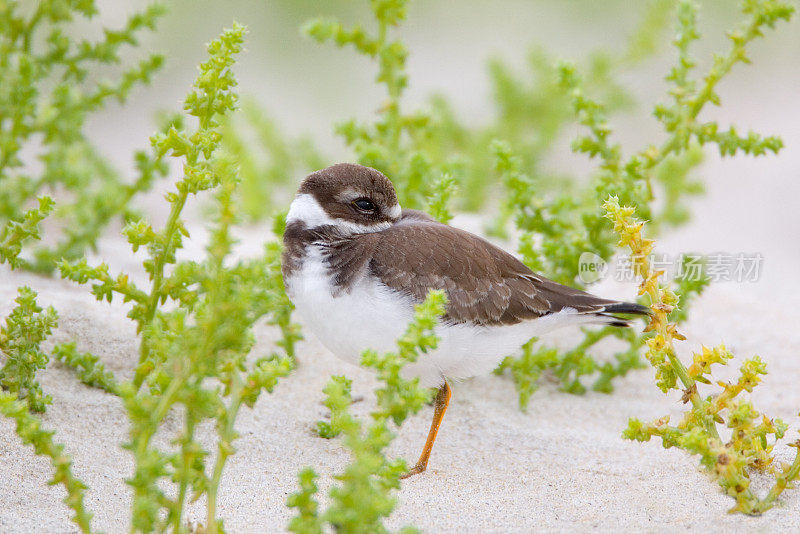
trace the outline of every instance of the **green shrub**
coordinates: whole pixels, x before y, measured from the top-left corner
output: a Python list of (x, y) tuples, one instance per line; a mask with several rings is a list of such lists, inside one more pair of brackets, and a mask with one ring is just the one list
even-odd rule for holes
[[(677, 24), (673, 44), (677, 53), (677, 63), (668, 74), (670, 103), (657, 103), (653, 114), (663, 126), (667, 137), (660, 145), (648, 144), (627, 158), (623, 156), (622, 145), (612, 142), (606, 106), (587, 94), (588, 83), (582, 78), (573, 64), (561, 62), (558, 67), (561, 88), (569, 95), (576, 119), (589, 131), (572, 142), (573, 151), (586, 154), (599, 164), (587, 187), (581, 190), (570, 189), (552, 199), (542, 198), (541, 183), (522, 171), (519, 159), (503, 144), (495, 144), (497, 164), (508, 192), (507, 209), (513, 215), (516, 228), (522, 231), (519, 250), (526, 264), (559, 282), (576, 285), (580, 255), (588, 251), (607, 261), (614, 255), (616, 238), (604, 222), (603, 212), (597, 208), (610, 195), (617, 196), (622, 203), (635, 206), (642, 216), (657, 226), (686, 222), (687, 212), (681, 201), (688, 194), (695, 194), (701, 190), (699, 183), (689, 177), (689, 171), (699, 163), (703, 145), (715, 144), (722, 156), (732, 156), (739, 152), (756, 156), (778, 152), (782, 146), (780, 138), (752, 133), (739, 137), (734, 126), (724, 130), (715, 121), (701, 122), (697, 117), (708, 104), (720, 104), (715, 88), (737, 63), (746, 61), (746, 47), (768, 27), (791, 16), (794, 8), (787, 2), (745, 2), (742, 7), (746, 19), (739, 28), (728, 33), (732, 45), (726, 55), (716, 55), (711, 69), (698, 81), (693, 76), (695, 62), (690, 53), (690, 45), (700, 37), (696, 28), (697, 6), (689, 0), (677, 2)], [(587, 332), (583, 341), (569, 351), (555, 353), (548, 347), (527, 346), (523, 358), (508, 358), (497, 371), (510, 370), (520, 392), (520, 404), (524, 407), (536, 385), (536, 379), (543, 369), (552, 369), (560, 379), (566, 391), (580, 393), (586, 390), (581, 377), (596, 376), (592, 388), (601, 391), (612, 390), (611, 379), (642, 365), (639, 355), (643, 340), (631, 331), (608, 328)], [(600, 363), (589, 353), (594, 344), (610, 335), (622, 340), (629, 346), (615, 355), (614, 363)], [(708, 282), (702, 277), (681, 283), (684, 313), (677, 319), (684, 319), (690, 299), (701, 292)], [(659, 191), (663, 192), (664, 204), (659, 212), (652, 205)]]
[[(647, 258), (655, 243), (641, 234), (645, 224), (634, 217), (635, 208), (620, 206), (618, 197), (610, 197), (604, 204), (607, 218), (613, 221), (620, 245), (629, 247), (636, 274), (641, 278), (640, 292), (647, 296), (653, 314), (647, 327), (646, 358), (656, 370), (657, 385), (664, 392), (674, 389), (683, 391), (682, 402), (691, 405), (677, 425), (671, 427), (669, 414), (650, 424), (631, 418), (623, 438), (645, 442), (655, 436), (661, 438), (664, 448), (677, 447), (700, 456), (701, 465), (719, 484), (724, 492), (736, 500), (736, 505), (729, 511), (755, 515), (762, 513), (772, 507), (781, 493), (800, 477), (800, 438), (788, 446), (797, 448), (793, 464), (776, 465), (772, 452), (776, 443), (785, 436), (788, 425), (779, 419), (773, 419), (758, 412), (744, 393), (751, 393), (766, 373), (766, 365), (757, 355), (741, 364), (739, 378), (734, 382), (721, 382), (712, 375), (712, 365), (726, 365), (733, 356), (723, 345), (695, 353), (691, 367), (685, 367), (676, 354), (674, 343), (684, 339), (671, 319), (680, 302), (680, 296), (660, 282), (661, 273), (653, 270)], [(774, 478), (773, 486), (762, 499), (750, 487), (750, 471), (765, 472)], [(718, 386), (715, 392), (704, 397), (699, 392), (704, 383)], [(725, 425), (731, 432), (731, 438), (726, 443), (720, 436), (718, 427)]]
[[(93, 0), (67, 1), (43, 0), (28, 10), (15, 1), (3, 3), (0, 14), (0, 115), (5, 120), (0, 132), (0, 229), (0, 262), (13, 260), (14, 265), (49, 272), (61, 258), (75, 259), (94, 246), (103, 229), (115, 216), (127, 220), (135, 215), (130, 202), (135, 195), (150, 188), (154, 179), (167, 171), (160, 158), (141, 151), (134, 156), (138, 175), (128, 184), (100, 153), (83, 131), (86, 120), (113, 99), (123, 103), (135, 86), (147, 83), (164, 62), (161, 55), (151, 54), (134, 65), (122, 68), (113, 80), (98, 79), (95, 73), (98, 66), (119, 64), (124, 47), (138, 46), (138, 37), (144, 29), (153, 29), (164, 8), (156, 3), (130, 16), (122, 29), (103, 28), (103, 39), (94, 42), (75, 37), (70, 25), (79, 19), (90, 19), (98, 13)], [(37, 236), (30, 230), (53, 208), (48, 194), (57, 194), (59, 201), (55, 216), (64, 234), (50, 246), (38, 245), (31, 260), (18, 257), (24, 238)], [(22, 150), (33, 149), (43, 169), (36, 171), (23, 160)], [(37, 197), (40, 203), (39, 214), (27, 210)], [(4, 239), (8, 239), (14, 255), (2, 250)]]
[(50, 334), (57, 325), (58, 316), (54, 308), (50, 307), (44, 311), (36, 302), (37, 293), (28, 287), (21, 287), (16, 301), (17, 305), (6, 319), (5, 325), (0, 329), (0, 352), (6, 361), (0, 370), (0, 389), (7, 391), (26, 403), (32, 412), (41, 412), (53, 401), (49, 395), (44, 394), (36, 378), (36, 372), (45, 367), (49, 360), (49, 356), (40, 349), (40, 345)]
[[(216, 511), (217, 492), (226, 460), (234, 451), (236, 416), (243, 405), (252, 407), (262, 390), (272, 391), (280, 377), (286, 376), (294, 366), (294, 345), (301, 336), (290, 319), (291, 305), (284, 294), (280, 273), (280, 248), (276, 242), (270, 243), (261, 257), (249, 260), (233, 260), (231, 228), (237, 221), (233, 200), (238, 183), (236, 166), (220, 147), (221, 118), (236, 108), (237, 96), (232, 68), (243, 41), (244, 27), (236, 25), (208, 45), (209, 59), (200, 65), (200, 74), (183, 107), (199, 124), (191, 131), (174, 122), (167, 132), (155, 135), (151, 141), (158, 158), (169, 156), (183, 159), (183, 175), (167, 198), (171, 211), (164, 228), (158, 231), (143, 219), (129, 222), (123, 231), (134, 251), (143, 246), (148, 253), (143, 265), (151, 281), (147, 291), (136, 286), (127, 274), (110, 275), (107, 265), (91, 266), (85, 258), (75, 262), (64, 260), (58, 265), (63, 277), (88, 285), (97, 299), (111, 302), (116, 296), (132, 304), (129, 317), (137, 323), (140, 340), (140, 359), (133, 381), (121, 382), (105, 369), (96, 355), (78, 352), (74, 344), (59, 345), (54, 351), (59, 360), (76, 369), (80, 380), (121, 397), (129, 418), (130, 440), (123, 446), (132, 452), (135, 466), (133, 476), (127, 481), (134, 491), (132, 526), (137, 531), (167, 530), (185, 531), (183, 510), (188, 498), (207, 497), (207, 532), (223, 530)], [(40, 315), (29, 289), (9, 320), (7, 376), (27, 385), (29, 400), (42, 395), (32, 379), (36, 368), (43, 366), (47, 358), (37, 347), (55, 323), (55, 311)], [(20, 438), (34, 446), (37, 453), (50, 456), (70, 494), (67, 502), (76, 510), (76, 522), (82, 530), (89, 531), (89, 515), (82, 509), (82, 484), (73, 479), (61, 447), (52, 443), (51, 433), (38, 430), (40, 423), (5, 396), (3, 413), (18, 420)], [(189, 198), (202, 191), (214, 191), (216, 207), (210, 241), (203, 261), (177, 261), (176, 255), (189, 231), (180, 216)], [(253, 360), (247, 358), (253, 346), (252, 326), (263, 317), (282, 330), (281, 352)], [(176, 406), (183, 406), (184, 427), (175, 437), (176, 451), (160, 449), (151, 441), (169, 413)], [(196, 440), (197, 426), (206, 419), (215, 420), (218, 438), (215, 456)], [(25, 355), (35, 355), (33, 364), (23, 368), (17, 364)], [(175, 495), (164, 490), (164, 484), (173, 484)], [(17, 338), (25, 339), (26, 344), (14, 343)], [(19, 323), (29, 330), (20, 332)]]

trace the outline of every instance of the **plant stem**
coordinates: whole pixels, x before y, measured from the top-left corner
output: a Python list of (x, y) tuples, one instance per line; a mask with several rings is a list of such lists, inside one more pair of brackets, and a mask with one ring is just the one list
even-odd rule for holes
[[(696, 381), (689, 376), (686, 368), (677, 356), (675, 355), (674, 348), (671, 347), (668, 357), (672, 366), (681, 382), (684, 386), (686, 390), (693, 390), (690, 396), (690, 400), (695, 408), (700, 408), (704, 402), (700, 397), (696, 389)], [(706, 430), (713, 438), (720, 440), (719, 433), (713, 420), (709, 418), (705, 423)]]
[(35, 12), (31, 18), (26, 25), (25, 29), (23, 32), (23, 47), (26, 53), (30, 53), (31, 38), (34, 30), (43, 15), (42, 6), (43, 5), (39, 4)]
[(193, 456), (188, 446), (194, 433), (195, 425), (196, 422), (191, 410), (187, 409), (185, 420), (185, 434), (181, 449), (181, 457), (182, 463), (181, 468), (184, 474), (180, 479), (178, 496), (175, 503), (175, 507), (171, 510), (172, 514), (173, 532), (180, 532), (182, 516), (186, 495), (188, 483), (186, 475), (190, 468), (192, 463)]
[(214, 465), (212, 477), (207, 489), (207, 522), (206, 529), (209, 534), (217, 534), (216, 512), (217, 493), (226, 460), (233, 452), (232, 442), (235, 438), (235, 423), (237, 415), (242, 403), (243, 384), (239, 372), (235, 371), (232, 373), (231, 400), (225, 415), (225, 423), (219, 430), (218, 454)]
[(788, 470), (783, 474), (779, 476), (767, 496), (756, 505), (755, 513), (761, 513), (766, 511), (772, 507), (777, 499), (786, 487), (790, 483), (800, 476), (800, 446), (798, 446), (794, 461)]
[[(163, 297), (161, 290), (166, 259), (172, 251), (172, 237), (176, 230), (180, 214), (188, 197), (188, 192), (184, 190), (179, 192), (177, 199), (172, 205), (170, 213), (163, 235), (165, 240), (161, 254), (155, 256), (153, 267), (153, 281), (144, 317), (139, 325), (140, 330), (151, 323), (157, 310), (159, 300)], [(149, 346), (147, 342), (147, 336), (143, 336), (140, 346), (140, 354), (139, 363), (134, 380), (134, 386), (140, 387), (146, 375), (141, 369), (142, 364), (146, 361), (149, 355)]]

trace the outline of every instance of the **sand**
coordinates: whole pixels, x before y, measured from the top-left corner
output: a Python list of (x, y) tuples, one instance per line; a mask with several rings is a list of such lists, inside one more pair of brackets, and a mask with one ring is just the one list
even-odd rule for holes
[[(697, 468), (697, 460), (678, 450), (664, 450), (657, 440), (643, 445), (619, 438), (629, 416), (650, 419), (681, 411), (676, 394), (663, 396), (652, 382), (653, 370), (645, 369), (618, 381), (615, 394), (588, 393), (580, 397), (560, 392), (554, 382), (547, 379), (533, 397), (527, 414), (520, 411), (512, 384), (507, 378), (488, 375), (457, 384), (427, 473), (404, 481), (390, 527), (413, 524), (429, 532), (613, 531), (790, 531), (800, 529), (800, 491), (787, 491), (777, 508), (758, 518), (726, 514), (733, 502)], [(241, 436), (223, 477), (219, 510), (230, 532), (283, 532), (291, 512), (284, 506), (287, 496), (296, 490), (296, 473), (305, 466), (315, 466), (324, 490), (349, 459), (339, 441), (316, 438), (310, 428), (325, 415), (321, 390), (330, 374), (344, 372), (354, 380), (353, 393), (367, 397), (353, 408), (361, 417), (370, 410), (374, 380), (369, 372), (340, 362), (311, 337), (299, 346), (300, 367), (270, 395), (263, 395), (253, 410), (244, 410), (236, 424)], [(684, 331), (690, 340), (680, 346), (683, 354), (702, 343), (710, 345), (724, 341), (740, 358), (758, 353), (768, 362), (771, 372), (755, 398), (759, 409), (790, 422), (796, 439), (800, 404), (800, 371), (797, 291), (781, 290), (782, 271), (768, 271), (760, 284), (721, 284), (711, 288), (698, 302)], [(54, 399), (43, 419), (74, 458), (74, 473), (90, 486), (85, 505), (94, 513), (93, 527), (108, 532), (126, 532), (131, 493), (123, 481), (133, 470), (129, 454), (118, 446), (126, 439), (127, 423), (119, 399), (81, 384), (60, 363), (51, 363), (41, 375), (42, 386)], [(15, 272), (0, 269), (0, 316), (6, 316), (18, 285), (27, 284), (39, 291), (41, 304), (56, 306), (62, 319), (53, 341), (77, 340), (81, 349), (96, 352), (117, 375), (129, 377), (137, 356), (136, 334), (123, 306), (96, 302), (86, 290), (64, 281)], [(8, 419), (0, 422), (0, 532), (73, 532), (61, 487), (46, 486), (51, 473), (48, 462), (21, 445)], [(388, 452), (412, 461), (416, 458), (426, 435), (430, 413), (427, 409), (409, 420)], [(121, 239), (112, 236), (101, 242), (100, 253), (118, 267), (133, 268)], [(256, 353), (267, 350), (274, 334), (262, 324)], [(598, 292), (631, 294), (631, 284), (602, 285)], [(190, 508), (188, 519), (202, 521), (202, 502)], [(214, 432), (207, 426), (201, 429), (201, 440), (210, 447)], [(175, 429), (180, 419), (168, 417), (166, 430)], [(694, 225), (695, 233), (705, 227), (702, 215)], [(777, 454), (789, 461), (791, 449), (783, 448)], [(567, 343), (571, 333), (564, 331), (557, 339)], [(254, 230), (244, 239), (258, 239)]]

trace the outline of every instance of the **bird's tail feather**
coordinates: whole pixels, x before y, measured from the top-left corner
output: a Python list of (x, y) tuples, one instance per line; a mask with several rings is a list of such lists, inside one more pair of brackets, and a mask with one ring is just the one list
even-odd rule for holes
[(604, 306), (601, 310), (586, 313), (587, 318), (586, 323), (591, 324), (599, 324), (620, 327), (631, 327), (631, 321), (613, 314), (651, 315), (651, 308), (635, 303), (619, 302)]
[(640, 315), (649, 315), (652, 313), (649, 307), (634, 303), (622, 302), (618, 302), (610, 305), (606, 305), (602, 311), (602, 313), (618, 313)]

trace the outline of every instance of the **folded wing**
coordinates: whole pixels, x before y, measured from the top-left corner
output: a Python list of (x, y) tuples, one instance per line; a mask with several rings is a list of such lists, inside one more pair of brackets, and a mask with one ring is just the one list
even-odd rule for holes
[(417, 302), (422, 302), (430, 289), (445, 290), (448, 299), (446, 320), (456, 323), (470, 323), (484, 325), (513, 324), (570, 308), (582, 313), (608, 317), (607, 313), (647, 313), (644, 307), (596, 297), (582, 291), (559, 284), (534, 273), (515, 257), (474, 234), (432, 221), (412, 211), (397, 224), (386, 230), (331, 244), (329, 262), (332, 272), (337, 273), (337, 283), (344, 290), (367, 269), (387, 286), (410, 297)]

